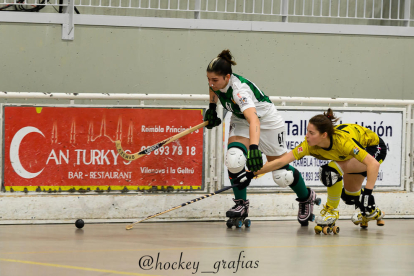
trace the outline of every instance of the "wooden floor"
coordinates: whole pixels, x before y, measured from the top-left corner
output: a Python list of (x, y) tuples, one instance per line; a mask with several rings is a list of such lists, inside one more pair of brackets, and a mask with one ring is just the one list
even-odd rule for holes
[(49, 225), (0, 225), (0, 276), (19, 276), (34, 275), (39, 276), (132, 275), (315, 275), (414, 275), (414, 220), (387, 219), (385, 227), (379, 227), (372, 223), (367, 230), (360, 229), (347, 220), (340, 220), (338, 224), (341, 228), (339, 235), (315, 235), (312, 224), (308, 227), (302, 227), (295, 221), (252, 221), (251, 228), (227, 229), (225, 222), (149, 223), (138, 224), (131, 230), (125, 231), (126, 224), (86, 224), (83, 229), (76, 229), (73, 224)]

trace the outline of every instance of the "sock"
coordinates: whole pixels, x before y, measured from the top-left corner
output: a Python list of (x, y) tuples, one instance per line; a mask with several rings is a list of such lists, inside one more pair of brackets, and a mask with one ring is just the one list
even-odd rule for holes
[(327, 193), (328, 195), (327, 200), (327, 204), (335, 209), (338, 207), (340, 200), (343, 186), (343, 182), (342, 180), (327, 188)]
[(346, 190), (347, 189), (344, 189), (345, 193), (346, 194), (352, 196), (360, 196), (361, 192), (361, 189), (355, 192), (351, 192)]
[[(247, 190), (246, 188), (242, 190), (240, 190), (236, 187), (234, 187), (233, 190), (234, 195), (236, 200), (239, 199), (243, 199), (245, 202), (247, 198)], [(232, 179), (230, 179), (231, 184), (234, 185)]]
[[(232, 189), (236, 200), (239, 199), (243, 199), (245, 202), (247, 195), (247, 188), (240, 190), (236, 187)], [(245, 145), (239, 142), (233, 142), (228, 145), (228, 149), (230, 149), (232, 147), (236, 147), (242, 150), (245, 156), (247, 155), (247, 149)], [(231, 184), (234, 185), (233, 181), (234, 180), (230, 179)], [(233, 177), (235, 177), (239, 174), (235, 174), (237, 175)], [(231, 174), (229, 171), (229, 175)]]
[(289, 186), (296, 194), (299, 199), (307, 199), (309, 195), (309, 191), (306, 186), (301, 174), (298, 170), (293, 167), (289, 165), (287, 166), (285, 166), (284, 169), (292, 171), (294, 175), (294, 183)]

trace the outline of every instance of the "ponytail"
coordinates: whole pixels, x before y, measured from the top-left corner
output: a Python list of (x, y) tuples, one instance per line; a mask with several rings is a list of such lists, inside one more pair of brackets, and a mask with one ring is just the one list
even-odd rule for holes
[(226, 76), (228, 74), (232, 75), (232, 65), (236, 65), (237, 63), (235, 62), (230, 50), (226, 49), (225, 49), (215, 58), (210, 62), (207, 68), (207, 72), (213, 72), (218, 75), (222, 76)]
[(339, 119), (334, 115), (333, 111), (330, 107), (327, 111), (320, 115), (317, 115), (313, 117), (309, 120), (309, 123), (313, 124), (315, 127), (321, 134), (327, 132), (328, 136), (332, 138), (334, 131), (334, 127), (336, 123)]

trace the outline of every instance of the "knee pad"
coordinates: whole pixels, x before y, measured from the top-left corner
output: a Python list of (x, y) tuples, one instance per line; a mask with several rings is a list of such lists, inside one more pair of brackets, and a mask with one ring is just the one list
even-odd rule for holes
[(233, 174), (237, 174), (241, 172), (245, 169), (247, 150), (245, 146), (241, 143), (235, 142), (228, 144), (228, 149), (226, 155), (225, 164), (227, 167), (229, 172)]
[(273, 171), (272, 174), (274, 182), (280, 187), (284, 188), (289, 186), (295, 183), (295, 176), (293, 171), (286, 169), (290, 166), (286, 166), (278, 170)]
[(343, 200), (345, 204), (350, 205), (357, 205), (359, 202), (359, 195), (357, 196), (350, 195), (346, 194), (345, 190), (343, 187), (341, 195), (341, 199)]
[(319, 170), (320, 179), (323, 184), (328, 187), (332, 186), (336, 183), (342, 181), (343, 177), (343, 172), (339, 165), (334, 161), (332, 161), (327, 164), (320, 167)]

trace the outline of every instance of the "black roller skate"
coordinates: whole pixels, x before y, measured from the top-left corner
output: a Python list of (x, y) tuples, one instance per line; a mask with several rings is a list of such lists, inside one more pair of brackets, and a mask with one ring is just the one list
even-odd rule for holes
[(297, 218), (299, 223), (303, 226), (308, 226), (309, 222), (309, 221), (313, 221), (315, 220), (315, 216), (313, 213), (313, 206), (314, 204), (319, 205), (321, 204), (321, 199), (316, 197), (318, 196), (316, 194), (312, 189), (308, 188), (309, 194), (308, 198), (304, 200), (302, 200), (298, 198), (296, 199), (299, 203), (299, 209)]
[(226, 221), (226, 224), (228, 228), (232, 228), (234, 226), (237, 228), (241, 228), (243, 224), (244, 224), (246, 228), (250, 227), (251, 223), (250, 219), (245, 219), (248, 217), (249, 207), (249, 200), (244, 201), (243, 199), (233, 199), (234, 203), (235, 201), (235, 206), (234, 206), (226, 212), (226, 217), (230, 218)]

